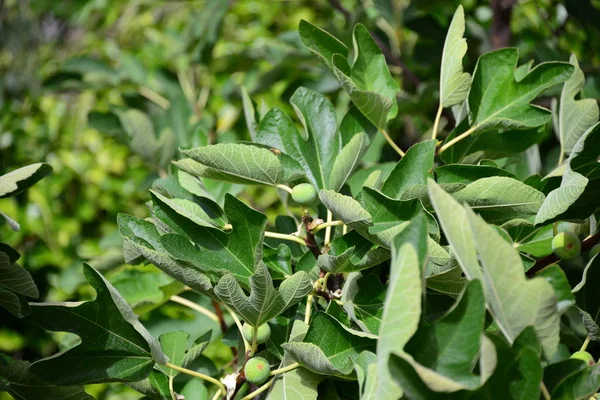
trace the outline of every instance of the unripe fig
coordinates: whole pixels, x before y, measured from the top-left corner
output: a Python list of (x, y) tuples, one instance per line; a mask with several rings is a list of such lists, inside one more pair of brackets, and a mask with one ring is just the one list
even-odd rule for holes
[(261, 357), (254, 357), (247, 361), (244, 368), (244, 373), (247, 381), (254, 384), (260, 385), (266, 381), (270, 373), (270, 366), (267, 360)]
[(592, 247), (589, 253), (589, 257), (591, 258), (595, 256), (600, 253), (600, 244), (596, 244), (596, 245)]
[(589, 366), (594, 365), (595, 361), (592, 355), (586, 351), (578, 351), (574, 353), (573, 353), (570, 358), (573, 359), (578, 359), (584, 361)]
[[(271, 333), (271, 327), (266, 323), (258, 327), (256, 343), (259, 344), (265, 343), (270, 337)], [(248, 342), (252, 343), (253, 339), (253, 328), (250, 324), (244, 323), (242, 327), (242, 333), (244, 337)]]
[(560, 232), (552, 239), (552, 248), (556, 256), (563, 260), (568, 260), (572, 259), (576, 257), (580, 254), (581, 248), (581, 243), (577, 235), (571, 232)]
[(317, 197), (317, 190), (311, 184), (307, 183), (302, 183), (295, 186), (292, 190), (291, 196), (293, 200), (297, 203), (301, 205), (309, 205), (314, 202)]

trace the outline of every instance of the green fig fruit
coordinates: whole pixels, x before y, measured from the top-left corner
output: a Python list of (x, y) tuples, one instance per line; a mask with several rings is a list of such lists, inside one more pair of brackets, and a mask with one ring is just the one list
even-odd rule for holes
[(552, 239), (552, 248), (556, 256), (563, 260), (568, 260), (572, 259), (576, 257), (580, 254), (581, 248), (581, 243), (577, 235), (571, 232), (560, 232)]
[(600, 253), (600, 244), (595, 244), (591, 249), (589, 253), (589, 257), (591, 258), (595, 256)]
[(259, 385), (263, 383), (267, 380), (270, 373), (270, 366), (267, 360), (261, 357), (254, 357), (247, 361), (244, 368), (244, 373), (247, 381)]
[(292, 190), (291, 196), (294, 201), (295, 202), (301, 205), (309, 205), (314, 202), (317, 197), (317, 190), (310, 184), (306, 183), (302, 183), (295, 186)]
[[(258, 327), (257, 334), (256, 343), (261, 344), (265, 343), (270, 337), (271, 333), (271, 327), (266, 323)], [(249, 324), (244, 323), (242, 327), (242, 333), (244, 337), (248, 342), (252, 343), (253, 339), (253, 326)]]
[(573, 359), (578, 359), (583, 361), (587, 363), (586, 364), (590, 366), (595, 364), (595, 361), (592, 355), (586, 351), (578, 351), (574, 353), (573, 353), (570, 358)]

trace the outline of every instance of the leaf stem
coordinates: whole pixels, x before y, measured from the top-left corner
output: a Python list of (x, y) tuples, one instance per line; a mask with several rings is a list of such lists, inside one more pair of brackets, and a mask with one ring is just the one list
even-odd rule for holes
[(169, 108), (171, 104), (169, 100), (147, 87), (142, 86), (138, 89), (138, 93), (142, 96), (151, 101), (160, 107), (165, 110)]
[(379, 129), (379, 131), (384, 137), (390, 146), (402, 157), (405, 155), (404, 151), (397, 146), (393, 141), (387, 132), (383, 129)]
[(558, 165), (556, 166), (561, 166), (564, 160), (565, 153), (564, 152), (561, 146), (560, 153), (558, 161)]
[(253, 392), (242, 398), (241, 400), (250, 400), (267, 390), (269, 389), (276, 379), (277, 378), (274, 378)]
[(257, 326), (253, 326), (252, 329), (252, 342), (250, 352), (250, 357), (254, 356), (255, 352), (256, 354), (257, 346), (258, 346), (257, 343), (258, 327)]
[(552, 224), (553, 236), (556, 236), (558, 233), (558, 222), (555, 222)]
[(304, 323), (308, 325), (310, 321), (312, 310), (313, 295), (311, 293), (307, 298), (307, 302), (305, 312), (305, 316)]
[(169, 386), (169, 390), (171, 395), (171, 399), (173, 400), (177, 400), (176, 393), (175, 395), (173, 384), (174, 376), (169, 376), (168, 380)]
[(218, 323), (221, 323), (217, 315), (211, 311), (189, 300), (179, 296), (174, 295), (170, 297), (171, 301), (178, 303), (203, 314)]
[(273, 376), (286, 373), (287, 372), (291, 371), (301, 366), (300, 365), (300, 364), (296, 362), (289, 365), (288, 366), (273, 370), (270, 373), (271, 376)]
[(443, 109), (442, 103), (440, 102), (436, 115), (434, 122), (432, 135), (432, 139), (434, 139), (435, 140), (437, 136), (437, 132)]
[(438, 155), (440, 154), (458, 142), (466, 138), (476, 131), (479, 126), (475, 125), (463, 133), (456, 137), (451, 140), (439, 148)]
[(213, 397), (212, 400), (218, 400), (221, 395), (223, 392), (220, 390), (218, 390)]
[(218, 380), (210, 376), (185, 368), (167, 362), (167, 363), (163, 364), (167, 367), (182, 373), (202, 379), (212, 383), (218, 386), (222, 393), (226, 393), (226, 389), (224, 385)]
[(331, 224), (333, 219), (333, 215), (331, 211), (327, 209), (327, 219), (326, 224), (329, 224), (326, 228), (325, 234), (324, 245), (326, 248), (329, 244), (331, 239), (331, 229), (332, 225)]
[(582, 345), (580, 349), (580, 351), (586, 351), (588, 345), (589, 345), (591, 338), (590, 340), (590, 336), (587, 336)]
[(274, 232), (266, 231), (265, 232), (264, 236), (266, 237), (284, 240), (292, 241), (302, 245), (306, 246), (306, 241), (301, 238), (297, 236), (289, 234), (283, 234)]
[(323, 278), (322, 286), (321, 290), (322, 290), (327, 293), (329, 293), (328, 284), (328, 280), (331, 275), (330, 271), (329, 273), (328, 271)]
[(541, 392), (545, 400), (551, 400), (551, 396), (548, 390), (543, 382), (540, 383), (541, 391)]
[(243, 341), (245, 349), (245, 352), (248, 352), (250, 349), (250, 344), (245, 338), (243, 334), (243, 330), (241, 322), (236, 314), (228, 305), (224, 304), (223, 304), (226, 309), (230, 314), (234, 320), (235, 323), (238, 329)]
[(318, 225), (313, 229), (311, 231), (313, 234), (318, 232), (325, 228), (335, 226), (339, 226), (344, 225), (344, 222), (340, 220), (337, 220), (333, 221), (325, 222), (323, 223)]
[(278, 184), (274, 186), (278, 187), (276, 188), (282, 189), (286, 191), (291, 194), (292, 192), (292, 188), (284, 184)]

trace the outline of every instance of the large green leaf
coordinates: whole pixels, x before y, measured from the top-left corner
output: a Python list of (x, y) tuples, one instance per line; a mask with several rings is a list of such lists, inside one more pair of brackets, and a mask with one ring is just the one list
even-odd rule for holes
[(570, 63), (574, 65), (574, 71), (570, 79), (566, 81), (561, 92), (559, 109), (558, 114), (558, 127), (562, 153), (569, 154), (581, 136), (593, 125), (597, 122), (600, 115), (599, 108), (596, 99), (577, 99), (584, 86), (585, 80), (583, 72), (579, 66), (576, 55), (572, 54), (570, 58)]
[(54, 386), (53, 383), (46, 382), (29, 372), (30, 363), (25, 361), (13, 360), (6, 356), (0, 354), (0, 392), (4, 391), (13, 396), (13, 398), (21, 400), (37, 400), (41, 399), (50, 400), (93, 400), (93, 397), (86, 393), (82, 387), (74, 386)]
[(10, 255), (4, 252), (0, 251), (0, 306), (6, 309), (17, 317), (22, 317), (28, 314), (30, 310), (29, 306), (25, 297), (37, 299), (39, 296), (39, 292), (29, 272), (14, 262), (17, 260), (11, 259)]
[(584, 325), (590, 338), (596, 341), (600, 341), (600, 299), (597, 293), (597, 289), (600, 282), (600, 256), (595, 256), (586, 266), (583, 273), (581, 282), (574, 287), (572, 292), (575, 294), (576, 304), (579, 311), (582, 317)]
[(335, 191), (339, 191), (347, 180), (355, 170), (367, 149), (369, 144), (369, 140), (366, 134), (361, 131), (353, 136), (351, 140), (344, 146), (335, 160), (329, 178), (329, 187)]
[(545, 197), (543, 193), (530, 186), (510, 177), (503, 177), (497, 176), (495, 177), (483, 178), (469, 184), (464, 188), (451, 195), (460, 203), (466, 203), (474, 210), (478, 212), (486, 221), (494, 223), (500, 223), (511, 219), (520, 217), (524, 218), (535, 215), (543, 204)]
[(386, 286), (382, 283), (377, 275), (373, 273), (363, 276), (358, 273), (350, 273), (346, 281), (342, 293), (342, 297), (343, 307), (349, 316), (363, 331), (376, 334), (379, 330), (382, 319), (386, 294)]
[[(193, 361), (199, 357), (208, 345), (213, 331), (209, 331), (195, 340), (191, 347), (188, 348), (189, 333), (182, 331), (174, 331), (161, 335), (158, 339), (164, 354), (169, 357), (169, 363), (182, 367), (188, 367)], [(162, 365), (157, 368), (170, 377), (176, 377), (180, 372)]]
[(506, 170), (494, 166), (488, 165), (451, 164), (447, 164), (435, 168), (436, 182), (441, 185), (455, 183), (463, 183), (468, 184), (483, 178), (498, 176), (505, 176), (515, 178), (514, 174)]
[(38, 163), (36, 164), (32, 164), (18, 169), (4, 175), (0, 176), (0, 198), (12, 196), (21, 192), (31, 186), (51, 172), (52, 168), (49, 164), (43, 163)]
[(125, 261), (133, 264), (138, 263), (145, 259), (159, 268), (167, 274), (195, 290), (205, 292), (212, 290), (211, 282), (201, 269), (188, 263), (173, 259), (160, 242), (160, 235), (156, 227), (150, 222), (125, 214), (119, 214), (117, 219), (120, 231), (124, 239), (124, 255)]
[[(495, 366), (496, 356), (493, 346), (483, 334), (485, 318), (485, 302), (481, 280), (474, 280), (469, 283), (461, 297), (445, 315), (431, 325), (423, 323), (405, 347), (404, 351), (412, 356), (412, 360), (405, 356), (425, 383), (433, 390), (441, 392), (450, 392), (462, 389), (474, 390), (482, 385), (491, 374)], [(478, 374), (473, 374), (473, 368), (478, 358), (480, 358), (480, 369)]]
[(600, 364), (596, 364), (583, 369), (582, 369), (564, 378), (551, 393), (552, 399), (563, 400), (570, 400), (574, 399), (581, 400), (587, 400), (600, 389)]
[(286, 352), (295, 360), (308, 369), (318, 374), (342, 376), (350, 374), (353, 368), (352, 361), (357, 358), (360, 352), (364, 350), (374, 350), (375, 342), (372, 338), (358, 336), (341, 325), (334, 317), (319, 311), (312, 317), (311, 322), (303, 342), (290, 342), (282, 346)]
[(254, 326), (259, 326), (281, 313), (301, 300), (312, 291), (312, 283), (307, 273), (301, 271), (296, 273), (282, 282), (278, 289), (274, 288), (272, 279), (266, 266), (260, 261), (255, 268), (254, 273), (249, 280), (251, 290), (250, 297), (246, 295), (234, 276), (230, 274), (223, 276), (215, 288), (215, 293), (219, 299), (230, 306), (245, 321)]
[(475, 391), (462, 390), (454, 393), (441, 393), (433, 391), (423, 382), (413, 366), (403, 358), (394, 354), (390, 359), (390, 369), (393, 379), (402, 386), (407, 397), (412, 399), (425, 400), (441, 397), (453, 400), (463, 400), (494, 399), (498, 398), (511, 400), (538, 399), (540, 395), (540, 384), (542, 376), (542, 370), (540, 361), (539, 346), (536, 341), (535, 334), (531, 334), (530, 327), (515, 340), (512, 349), (501, 337), (490, 335), (488, 341), (495, 346), (498, 357), (496, 367), (493, 373), (482, 387)]
[(536, 332), (544, 350), (545, 355), (549, 358), (555, 353), (559, 340), (559, 329), (560, 315), (558, 311), (556, 297), (552, 286), (542, 278), (527, 279), (524, 274), (524, 268), (519, 254), (509, 242), (502, 238), (496, 229), (486, 223), (471, 210), (467, 208), (467, 218), (472, 231), (483, 268), (483, 279), (487, 304), (500, 329), (511, 344), (519, 334), (528, 326), (534, 326)]
[(248, 279), (255, 272), (255, 267), (262, 259), (262, 248), (264, 236), (264, 230), (267, 220), (263, 214), (251, 208), (233, 196), (226, 195), (224, 210), (228, 220), (232, 227), (231, 231), (227, 233), (212, 229), (202, 229), (193, 237), (195, 244), (180, 235), (165, 235), (160, 238), (161, 245), (171, 257), (197, 267), (204, 272), (213, 271), (221, 275), (227, 273), (233, 275), (246, 289), (248, 285)]
[(385, 57), (364, 25), (358, 23), (354, 28), (353, 34), (354, 54), (354, 61), (351, 66), (345, 56), (335, 53), (332, 58), (333, 72), (357, 108), (378, 128), (383, 128), (389, 119), (394, 118), (398, 112), (396, 98), (399, 88), (389, 71)]
[(162, 167), (172, 158), (176, 150), (176, 139), (174, 131), (168, 128), (163, 131), (158, 138), (155, 132), (155, 127), (149, 115), (137, 109), (131, 108), (125, 111), (116, 112), (120, 121), (124, 132), (129, 136), (131, 149), (136, 153), (141, 156), (144, 161), (150, 165), (157, 167)]
[[(375, 190), (365, 187), (358, 197), (365, 210), (370, 214), (373, 222), (372, 226), (365, 227), (361, 226), (356, 228), (361, 234), (370, 240), (386, 248), (391, 248), (395, 235), (404, 230), (410, 220), (419, 213), (425, 213), (421, 201), (417, 199), (405, 201), (392, 199)], [(427, 214), (429, 218), (428, 229), (430, 235), (435, 238), (439, 238), (439, 228), (433, 217)]]
[[(483, 159), (498, 159), (511, 156), (516, 155), (525, 151), (532, 146), (543, 141), (547, 136), (546, 129), (543, 126), (529, 129), (513, 129), (503, 130), (501, 134), (496, 130), (483, 131), (469, 136), (454, 144), (447, 150), (442, 153), (440, 157), (445, 163), (471, 162)], [(464, 133), (469, 129), (468, 119), (466, 118), (454, 128), (446, 140), (447, 142)]]
[(77, 334), (82, 340), (81, 344), (61, 354), (40, 360), (31, 365), (31, 371), (42, 379), (58, 385), (71, 385), (106, 382), (125, 381), (139, 381), (146, 377), (152, 370), (155, 363), (164, 364), (169, 360), (162, 352), (158, 343), (141, 324), (129, 306), (109, 282), (103, 276), (88, 265), (84, 263), (84, 273), (88, 281), (96, 291), (96, 300), (80, 303), (31, 303), (31, 313), (27, 319), (42, 328), (54, 331), (63, 331)]
[(170, 199), (155, 191), (151, 190), (153, 197), (153, 201), (164, 207), (169, 207), (174, 211), (197, 225), (205, 227), (223, 229), (227, 223), (222, 211), (212, 200), (200, 199), (199, 198), (195, 201), (179, 198), (174, 198)]
[(551, 191), (546, 198), (535, 219), (535, 224), (549, 223), (559, 220), (573, 220), (584, 219), (590, 216), (600, 205), (597, 200), (600, 195), (600, 163), (596, 162), (600, 154), (600, 123), (596, 123), (579, 139), (573, 148), (559, 187)]
[(506, 48), (487, 53), (480, 57), (474, 72), (472, 83), (468, 98), (471, 128), (480, 131), (496, 128), (511, 129), (523, 129), (537, 127), (546, 123), (551, 119), (551, 112), (543, 108), (528, 104), (545, 90), (568, 79), (572, 74), (574, 67), (568, 63), (560, 62), (548, 62), (540, 64), (531, 70), (518, 81), (514, 78), (519, 56), (517, 48)]
[(449, 107), (461, 103), (466, 97), (468, 93), (470, 85), (470, 74), (463, 71), (462, 60), (467, 51), (467, 45), (466, 41), (463, 37), (465, 30), (465, 19), (463, 7), (459, 5), (453, 16), (445, 41), (442, 57), (440, 76), (440, 90), (439, 94), (441, 107)]
[(317, 265), (322, 269), (328, 272), (337, 273), (353, 272), (368, 269), (385, 261), (390, 258), (390, 253), (387, 249), (374, 245), (370, 242), (365, 240), (360, 234), (355, 231), (348, 232), (348, 234), (338, 237), (330, 243), (329, 251), (319, 256), (317, 260)]
[(340, 54), (347, 58), (349, 50), (345, 45), (336, 38), (320, 28), (304, 20), (301, 20), (299, 26), (299, 34), (303, 43), (310, 51), (318, 56), (328, 67), (333, 68), (332, 64), (332, 58), (334, 54)]
[(388, 361), (391, 354), (396, 353), (403, 353), (405, 345), (417, 330), (421, 313), (421, 299), (423, 291), (423, 283), (421, 278), (426, 256), (426, 247), (427, 230), (425, 218), (421, 215), (409, 224), (407, 228), (395, 238), (393, 243), (391, 268), (387, 291), (382, 318), (379, 328), (377, 346), (377, 363), (376, 374), (370, 375), (368, 379), (376, 381), (366, 383), (375, 389), (369, 392), (369, 399), (398, 399), (402, 394), (402, 389), (391, 379), (388, 368)]
[[(316, 400), (318, 395), (317, 387), (318, 383), (322, 380), (321, 376), (303, 368), (298, 368), (294, 370), (277, 376), (274, 384), (268, 395), (268, 400)], [(308, 326), (303, 321), (294, 320), (288, 343), (297, 342), (302, 342), (308, 330)], [(292, 357), (286, 353), (283, 358), (279, 366), (281, 368), (288, 366), (294, 362)]]
[(430, 199), (437, 216), (439, 222), (453, 250), (454, 255), (468, 278), (472, 280), (482, 278), (482, 273), (477, 258), (475, 239), (470, 228), (465, 222), (467, 218), (466, 210), (449, 194), (444, 191), (440, 186), (430, 179), (428, 185)]
[(304, 127), (300, 133), (290, 118), (280, 110), (276, 108), (271, 109), (260, 122), (257, 134), (257, 142), (278, 149), (288, 155), (299, 163), (305, 172), (308, 180), (317, 188), (321, 189), (330, 188), (329, 178), (338, 154), (341, 149), (341, 140), (335, 111), (332, 104), (325, 96), (300, 86), (291, 97), (290, 102)]
[(409, 148), (404, 157), (400, 160), (384, 183), (381, 191), (385, 195), (395, 199), (400, 199), (408, 188), (418, 185), (425, 185), (429, 176), (431, 170), (433, 169), (436, 144), (434, 140), (429, 140), (420, 142)]
[(182, 154), (201, 164), (205, 169), (205, 173), (199, 175), (211, 178), (235, 183), (275, 185), (282, 183), (284, 178), (284, 167), (278, 156), (268, 149), (246, 144), (236, 143), (225, 143), (185, 150), (181, 150)]
[(354, 227), (370, 226), (372, 223), (371, 214), (363, 208), (359, 202), (350, 196), (343, 195), (332, 190), (321, 190), (319, 193), (319, 197), (325, 207), (333, 213), (333, 215), (343, 221), (347, 225)]

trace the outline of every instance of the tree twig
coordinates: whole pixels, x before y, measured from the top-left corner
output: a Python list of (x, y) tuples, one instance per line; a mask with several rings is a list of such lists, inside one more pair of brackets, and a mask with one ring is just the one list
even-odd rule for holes
[(222, 332), (224, 333), (227, 331), (228, 327), (224, 319), (223, 313), (220, 306), (218, 302), (214, 300), (212, 300), (212, 304), (219, 321), (221, 328)]
[(304, 240), (305, 244), (311, 251), (315, 258), (318, 258), (321, 254), (321, 250), (315, 239), (314, 234), (310, 230), (310, 225), (313, 219), (309, 214), (304, 214), (302, 218), (303, 223), (304, 223), (307, 234), (306, 238)]

